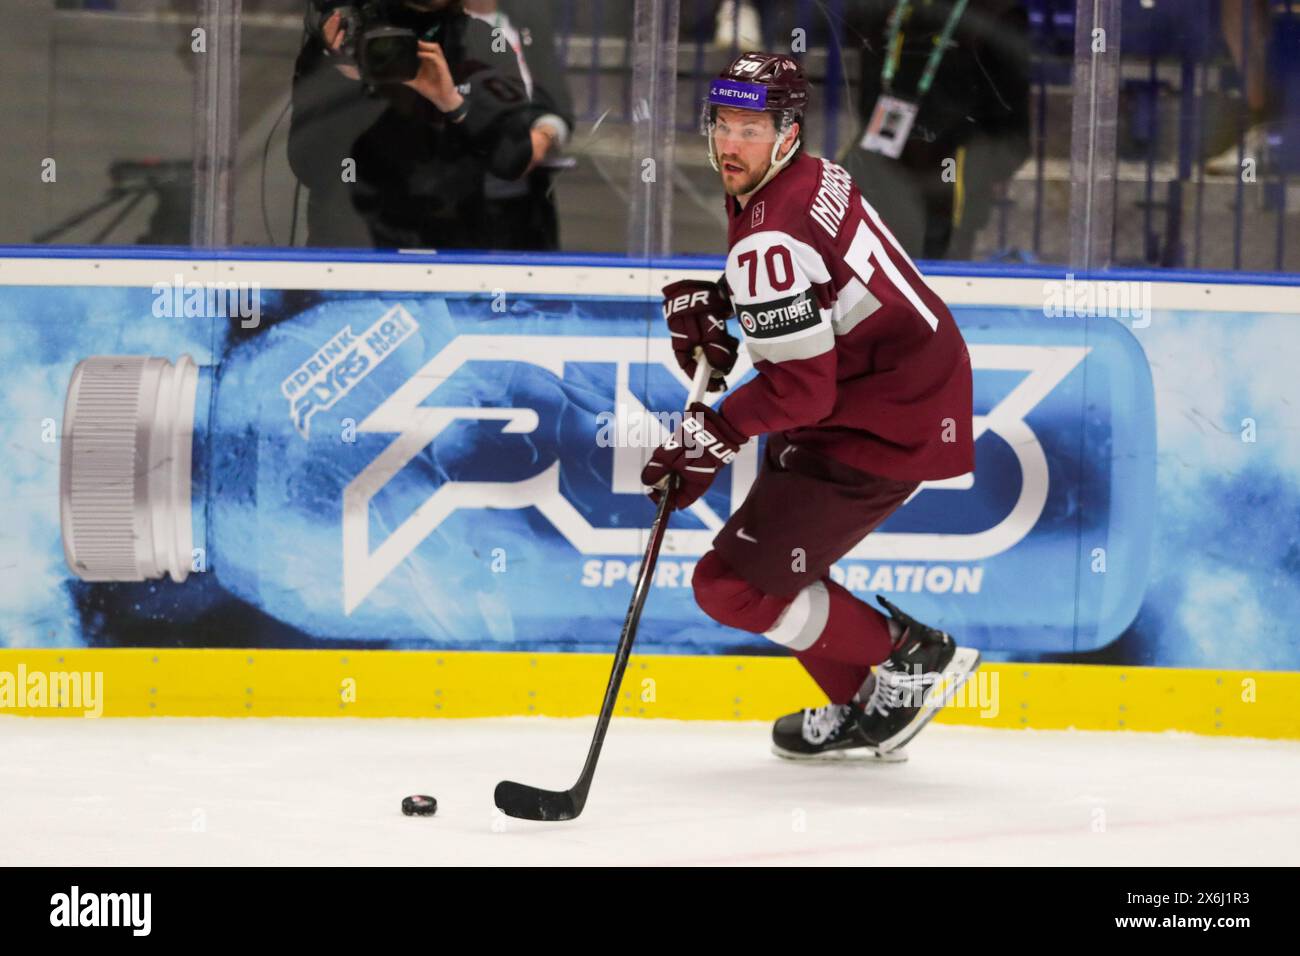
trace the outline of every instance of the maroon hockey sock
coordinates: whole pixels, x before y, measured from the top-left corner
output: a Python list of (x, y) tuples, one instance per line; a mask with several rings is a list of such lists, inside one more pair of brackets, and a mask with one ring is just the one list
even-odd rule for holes
[(851, 701), (868, 676), (871, 668), (865, 665), (858, 665), (809, 656), (809, 652), (801, 652), (796, 655), (801, 664), (826, 695), (831, 703), (842, 704)]
[(816, 642), (796, 656), (833, 703), (847, 703), (861, 686), (872, 666), (885, 660), (892, 651), (892, 640), (887, 618), (828, 578), (822, 578), (829, 597), (829, 607), (826, 624)]
[(885, 660), (892, 651), (892, 640), (887, 618), (829, 578), (822, 578), (829, 597), (829, 608), (826, 623), (818, 640), (803, 653), (820, 658), (861, 665), (875, 665)]

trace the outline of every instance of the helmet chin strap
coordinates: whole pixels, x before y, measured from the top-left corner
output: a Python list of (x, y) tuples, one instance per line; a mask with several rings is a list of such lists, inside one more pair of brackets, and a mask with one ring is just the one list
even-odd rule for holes
[(784, 168), (797, 153), (801, 140), (798, 136), (789, 150), (784, 157), (778, 159), (778, 153), (784, 137), (780, 137), (774, 144), (768, 171), (750, 192), (752, 194), (762, 188)]

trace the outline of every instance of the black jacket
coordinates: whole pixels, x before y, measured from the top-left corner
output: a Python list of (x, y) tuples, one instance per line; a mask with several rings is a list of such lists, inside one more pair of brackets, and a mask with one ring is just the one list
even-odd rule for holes
[[(433, 30), (470, 110), (462, 123), (450, 124), (434, 105), (406, 85), (367, 86), (340, 73), (318, 37), (309, 38), (297, 58), (293, 87), (293, 110), (288, 143), (289, 161), (296, 176), (308, 189), (308, 244), (315, 246), (369, 246), (383, 248), (484, 248), (489, 241), (482, 233), (483, 178), (485, 171), (506, 179), (521, 177), (531, 157), (530, 108), (512, 51), (495, 52), (489, 27), (459, 12), (423, 14), (418, 28)], [(344, 162), (355, 161), (355, 183), (344, 180)]]
[[(952, 47), (946, 51), (929, 92), (920, 105), (916, 121), (901, 160), (904, 165), (924, 169), (927, 175), (960, 146), (978, 147), (988, 156), (988, 174), (996, 181), (1012, 176), (1029, 152), (1029, 78), (1030, 56), (1027, 13), (1021, 0), (972, 0), (957, 26)], [(886, 53), (887, 25), (896, 0), (850, 0), (848, 10), (850, 33), (862, 49), (859, 115), (865, 125), (882, 90), (881, 73)], [(907, 99), (913, 99), (930, 53), (953, 6), (952, 0), (911, 0), (909, 16), (902, 29), (902, 47), (893, 93)]]

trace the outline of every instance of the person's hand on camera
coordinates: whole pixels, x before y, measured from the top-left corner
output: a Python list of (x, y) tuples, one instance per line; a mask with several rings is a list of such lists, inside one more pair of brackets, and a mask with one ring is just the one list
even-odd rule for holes
[[(328, 54), (334, 58), (340, 55), (346, 38), (341, 22), (341, 13), (336, 9), (323, 23), (321, 28), (322, 38)], [(360, 73), (356, 65), (349, 62), (337, 62), (334, 67), (346, 77), (353, 80), (360, 80)]]
[(413, 80), (405, 81), (405, 85), (414, 89), (437, 107), (441, 112), (448, 113), (455, 111), (464, 103), (464, 98), (457, 89), (444, 53), (439, 43), (420, 41), (419, 46), (420, 65), (418, 74)]

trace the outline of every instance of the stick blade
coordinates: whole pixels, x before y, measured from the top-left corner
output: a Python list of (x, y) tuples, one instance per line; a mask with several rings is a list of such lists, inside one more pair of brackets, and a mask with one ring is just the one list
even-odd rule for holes
[(508, 816), (520, 819), (539, 821), (565, 821), (577, 818), (583, 807), (577, 803), (571, 791), (550, 791), (510, 781), (501, 781), (495, 789), (494, 800), (497, 807)]

